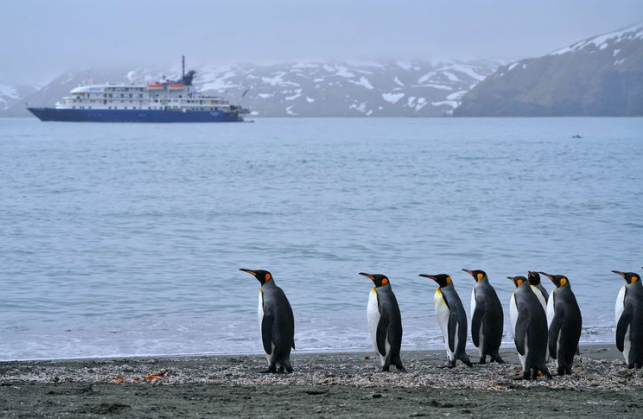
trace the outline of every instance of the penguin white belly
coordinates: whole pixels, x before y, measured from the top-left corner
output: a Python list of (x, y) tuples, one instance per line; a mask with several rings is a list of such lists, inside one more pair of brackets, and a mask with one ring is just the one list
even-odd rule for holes
[(530, 287), (537, 297), (542, 306), (544, 311), (546, 312), (547, 308), (547, 301), (544, 296), (541, 290), (536, 287), (532, 285), (530, 285)]
[(373, 288), (370, 293), (367, 308), (367, 318), (369, 329), (371, 335), (373, 348), (374, 351), (379, 354), (383, 362), (388, 354), (390, 347), (388, 340), (388, 335), (386, 338), (385, 348), (386, 354), (383, 356), (379, 353), (377, 345), (377, 330), (381, 315), (379, 311), (377, 293), (375, 288)]
[[(448, 325), (450, 315), (450, 311), (439, 288), (434, 295), (434, 302), (436, 313), (437, 320), (442, 332), (448, 358), (452, 362), (454, 358), (453, 353), (449, 348)], [(456, 344), (453, 348), (457, 347), (457, 325), (456, 328)]]
[[(515, 298), (515, 294), (512, 295), (510, 302), (510, 316), (512, 324), (512, 332), (515, 339), (515, 331), (519, 313), (518, 310)], [(525, 354), (523, 355), (518, 354), (523, 370), (525, 369), (526, 357), (527, 359), (528, 345), (527, 347), (528, 340), (525, 336)]]
[(554, 290), (550, 296), (549, 300), (547, 302), (547, 307), (546, 312), (547, 316), (547, 320), (548, 330), (554, 318), (555, 312), (554, 302), (556, 290)]
[[(626, 290), (626, 286), (624, 285), (619, 292), (616, 300), (615, 307), (615, 325), (618, 325), (618, 323), (624, 310), (624, 301)], [(623, 355), (626, 363), (629, 363), (629, 353), (630, 347), (629, 332), (629, 328), (628, 326), (624, 339), (624, 348)]]
[(470, 305), (471, 309), (470, 314), (470, 318), (473, 319), (473, 315), (477, 306), (476, 301), (475, 286), (472, 290), (471, 297), (471, 301)]
[(615, 304), (615, 321), (616, 325), (617, 325), (624, 310), (624, 301), (626, 290), (626, 286), (624, 285), (619, 292)]
[[(470, 317), (472, 320), (476, 308), (477, 306), (476, 300), (475, 285), (472, 290), (471, 297), (471, 302), (470, 307), (471, 305)], [(482, 357), (483, 349), (483, 336), (484, 338), (483, 329), (483, 325), (480, 326), (479, 335), (479, 343), (478, 350), (479, 348), (479, 353)]]
[[(259, 292), (258, 301), (258, 320), (260, 333), (262, 336), (262, 323), (264, 314), (263, 307), (263, 300), (262, 291), (260, 288)], [(266, 353), (264, 348), (264, 352), (266, 355), (268, 362), (270, 362), (270, 354)], [(262, 338), (263, 340), (263, 335)]]

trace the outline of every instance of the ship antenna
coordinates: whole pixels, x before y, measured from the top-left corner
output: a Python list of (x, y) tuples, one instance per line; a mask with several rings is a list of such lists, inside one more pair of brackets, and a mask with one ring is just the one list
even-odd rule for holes
[(185, 57), (186, 56), (182, 55), (182, 80), (185, 76)]

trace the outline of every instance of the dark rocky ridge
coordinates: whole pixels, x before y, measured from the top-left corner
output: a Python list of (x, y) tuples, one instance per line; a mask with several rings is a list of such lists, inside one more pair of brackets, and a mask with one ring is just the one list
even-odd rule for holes
[(526, 59), (501, 67), (492, 75), (473, 88), (463, 99), (461, 104), (453, 113), (457, 116), (628, 116), (643, 115), (643, 24), (581, 41), (542, 57)]

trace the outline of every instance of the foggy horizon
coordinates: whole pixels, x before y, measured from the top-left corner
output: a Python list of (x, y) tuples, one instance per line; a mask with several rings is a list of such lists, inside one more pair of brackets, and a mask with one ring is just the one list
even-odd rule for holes
[(6, 5), (0, 18), (1, 53), (0, 74), (6, 82), (46, 82), (66, 71), (74, 69), (132, 67), (178, 68), (181, 55), (185, 55), (189, 66), (197, 67), (206, 63), (221, 65), (244, 63), (266, 64), (284, 62), (318, 60), (349, 60), (362, 61), (388, 59), (456, 60), (499, 59), (510, 61), (543, 55), (577, 41), (639, 23), (643, 20), (643, 2), (628, 0), (610, 2), (573, 0), (563, 4), (550, 0), (526, 4), (502, 0), (486, 2), (409, 1), (399, 5), (359, 0), (344, 4), (338, 1), (302, 3), (290, 0), (278, 0), (269, 4), (255, 1), (205, 3), (193, 0), (177, 2), (144, 0), (131, 4), (123, 0), (92, 2), (70, 0), (58, 2), (28, 1)]

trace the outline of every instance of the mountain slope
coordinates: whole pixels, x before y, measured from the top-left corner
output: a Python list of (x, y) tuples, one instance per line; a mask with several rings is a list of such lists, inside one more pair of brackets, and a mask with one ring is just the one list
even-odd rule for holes
[(461, 105), (453, 112), (457, 116), (571, 116), (592, 115), (596, 116), (643, 115), (643, 23), (607, 34), (581, 41), (542, 57), (527, 59), (503, 66), (469, 92), (463, 99)]
[(31, 86), (22, 84), (13, 85), (11, 84), (0, 84), (0, 113), (5, 112), (10, 108), (16, 104), (21, 102), (22, 99), (32, 94), (36, 91), (36, 87)]
[[(239, 101), (244, 91), (250, 89), (242, 101), (243, 106), (250, 108), (255, 115), (266, 116), (437, 116), (450, 115), (461, 99), (470, 89), (494, 71), (500, 63), (496, 61), (457, 62), (449, 61), (431, 62), (417, 61), (342, 62), (313, 62), (283, 63), (267, 65), (243, 64), (222, 68), (212, 65), (204, 65), (196, 68), (198, 74), (194, 84), (202, 91), (224, 96), (234, 103)], [(74, 71), (62, 75), (34, 94), (26, 99), (30, 106), (51, 106), (88, 76), (87, 71)], [(92, 77), (95, 82), (127, 82), (127, 69), (92, 71)], [(148, 80), (157, 79), (162, 74), (157, 70), (136, 70), (139, 79)], [(9, 109), (5, 114), (18, 114), (27, 115), (24, 105), (20, 104)], [(170, 78), (179, 76), (176, 72), (167, 74)]]

